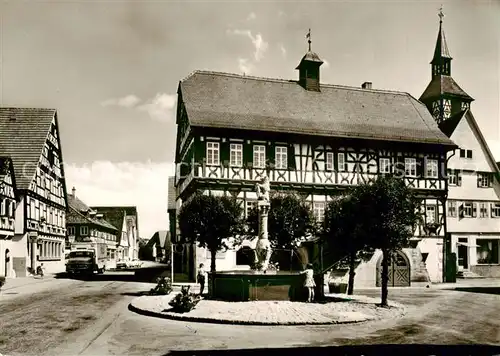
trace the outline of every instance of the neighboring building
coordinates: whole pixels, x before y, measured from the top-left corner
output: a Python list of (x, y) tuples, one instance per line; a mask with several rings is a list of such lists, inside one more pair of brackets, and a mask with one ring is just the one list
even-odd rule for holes
[(95, 242), (107, 244), (107, 258), (106, 269), (112, 269), (116, 268), (116, 257), (117, 243), (118, 229), (108, 222), (103, 214), (98, 213), (89, 207), (76, 196), (76, 190), (73, 186), (72, 195), (68, 195), (68, 204), (69, 208), (66, 222), (68, 239), (66, 246), (68, 253), (73, 242)]
[(447, 228), (448, 236), (446, 250), (455, 254), (459, 275), (478, 275), (490, 277), (500, 277), (499, 245), (500, 241), (500, 171), (470, 108), (473, 99), (453, 80), (451, 68), (452, 57), (449, 52), (441, 18), (434, 55), (431, 63), (432, 79), (420, 99), (428, 108), (444, 133), (460, 147), (448, 155), (448, 183), (449, 189), (447, 207)]
[[(298, 65), (299, 81), (250, 77), (243, 75), (202, 71), (196, 71), (180, 82), (178, 87), (176, 165), (177, 210), (185, 200), (198, 190), (215, 194), (230, 194), (237, 198), (247, 213), (256, 203), (255, 183), (265, 175), (269, 177), (272, 190), (293, 190), (299, 192), (310, 204), (317, 219), (322, 220), (326, 205), (334, 194), (350, 186), (373, 180), (379, 175), (393, 173), (402, 175), (406, 184), (414, 189), (421, 201), (421, 222), (416, 231), (411, 247), (399, 252), (397, 262), (391, 268), (391, 285), (409, 285), (411, 280), (428, 279), (442, 283), (444, 274), (442, 246), (446, 230), (444, 211), (447, 192), (447, 180), (440, 167), (446, 167), (447, 152), (456, 148), (455, 144), (442, 132), (423, 104), (407, 93), (372, 89), (371, 83), (365, 82), (361, 88), (324, 84), (320, 82), (320, 57), (309, 49)], [(356, 284), (375, 286), (379, 282), (381, 254), (378, 250), (369, 261), (358, 266)], [(216, 267), (220, 270), (249, 267), (237, 265), (236, 250), (218, 253)], [(209, 252), (196, 247), (191, 265), (195, 267), (201, 262), (209, 265)], [(336, 261), (324, 261), (324, 268)], [(194, 278), (190, 270), (189, 277)]]
[(40, 263), (44, 264), (47, 273), (63, 272), (65, 268), (64, 251), (67, 201), (66, 196), (66, 187), (57, 113), (56, 109), (24, 108), (0, 108), (0, 156), (10, 157), (13, 163), (16, 188), (15, 235), (10, 242), (10, 259), (16, 276), (26, 276), (29, 268), (36, 268)]
[(148, 241), (145, 247), (146, 252), (148, 256), (151, 256), (154, 261), (161, 262), (168, 262), (171, 258), (171, 240), (170, 232), (163, 230), (161, 231), (156, 231), (153, 235)]
[(14, 276), (13, 272), (12, 261), (11, 257), (12, 239), (14, 235), (16, 199), (15, 193), (16, 191), (16, 187), (13, 164), (11, 159), (7, 157), (0, 157), (0, 276), (10, 277)]
[(136, 207), (90, 207), (99, 213), (104, 215), (111, 224), (118, 229), (120, 236), (118, 240), (117, 255), (118, 261), (123, 261), (137, 259), (138, 257), (139, 244), (138, 231), (138, 216)]

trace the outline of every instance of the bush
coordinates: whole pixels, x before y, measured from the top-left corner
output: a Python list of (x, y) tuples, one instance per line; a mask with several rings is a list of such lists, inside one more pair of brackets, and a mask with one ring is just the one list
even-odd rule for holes
[(0, 276), (0, 290), (5, 283), (6, 282), (6, 278), (2, 276)]
[(157, 286), (154, 288), (150, 290), (150, 295), (167, 295), (171, 293), (172, 291), (172, 283), (170, 278), (162, 276), (157, 278)]
[(172, 308), (174, 312), (182, 313), (192, 311), (190, 310), (194, 309), (200, 300), (200, 296), (193, 293), (189, 293), (190, 286), (183, 286), (180, 293), (176, 295), (174, 299), (169, 302), (169, 304)]

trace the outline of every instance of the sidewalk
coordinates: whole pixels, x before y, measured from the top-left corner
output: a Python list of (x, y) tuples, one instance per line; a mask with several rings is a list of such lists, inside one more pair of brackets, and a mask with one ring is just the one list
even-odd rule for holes
[(10, 290), (30, 285), (49, 282), (55, 278), (55, 275), (51, 274), (47, 274), (42, 278), (38, 276), (36, 277), (32, 276), (12, 278), (7, 278), (4, 286), (0, 289), (0, 293)]

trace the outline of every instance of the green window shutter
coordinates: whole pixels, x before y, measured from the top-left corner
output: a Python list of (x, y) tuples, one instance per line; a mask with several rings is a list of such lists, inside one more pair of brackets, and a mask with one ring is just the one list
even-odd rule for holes
[(289, 144), (288, 147), (287, 151), (288, 161), (288, 169), (293, 170), (297, 169), (296, 168), (295, 152), (295, 148), (294, 144)]
[(477, 187), (481, 187), (481, 175), (478, 171), (476, 174), (477, 174)]
[(477, 217), (477, 203), (472, 203), (472, 216), (473, 218)]
[(196, 142), (196, 148), (195, 152), (196, 152), (195, 156), (195, 160), (201, 164), (204, 164), (202, 163), (206, 162), (206, 141), (202, 141), (198, 138)]
[(220, 150), (219, 154), (220, 160), (220, 165), (226, 167), (230, 166), (230, 144), (227, 140), (224, 142), (220, 141)]
[(489, 174), (488, 181), (488, 187), (490, 187), (491, 189), (493, 181), (494, 177), (494, 175), (493, 174)]
[(253, 146), (252, 144), (248, 144), (246, 140), (245, 143), (243, 145), (243, 164), (244, 166), (249, 168), (253, 167)]
[(425, 178), (426, 176), (426, 166), (427, 160), (424, 159), (426, 158), (420, 157), (416, 157), (416, 176), (421, 178)]
[(464, 216), (464, 203), (460, 204), (458, 211), (458, 214), (460, 218), (463, 218)]
[(266, 167), (272, 169), (276, 168), (275, 167), (275, 144), (273, 143), (266, 145)]
[(494, 217), (493, 211), (494, 207), (494, 205), (492, 202), (490, 205), (490, 217), (494, 218), (492, 217)]
[(453, 173), (457, 175), (457, 186), (461, 186), (462, 184), (462, 176), (460, 171), (457, 171), (459, 172)]

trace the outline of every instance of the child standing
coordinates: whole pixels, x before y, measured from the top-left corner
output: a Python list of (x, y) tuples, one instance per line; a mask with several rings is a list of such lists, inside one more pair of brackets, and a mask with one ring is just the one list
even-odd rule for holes
[(308, 289), (308, 298), (307, 302), (312, 302), (314, 299), (314, 293), (315, 295), (314, 289), (316, 286), (314, 279), (314, 274), (313, 265), (310, 263), (308, 263), (305, 270), (299, 273), (304, 274), (305, 274), (304, 287)]
[(204, 269), (204, 265), (202, 262), (199, 266), (197, 277), (197, 281), (200, 285), (200, 296), (202, 296), (204, 290), (205, 282), (206, 276), (205, 278), (206, 273)]

